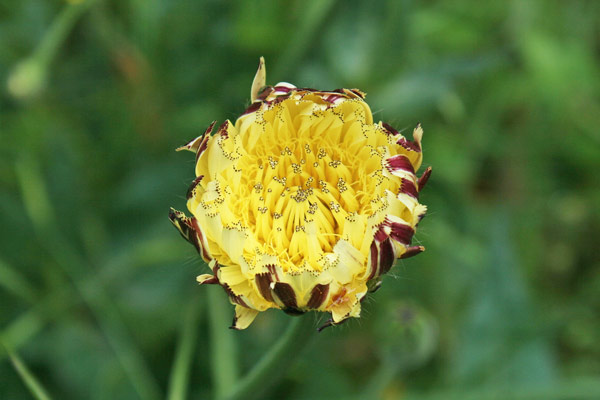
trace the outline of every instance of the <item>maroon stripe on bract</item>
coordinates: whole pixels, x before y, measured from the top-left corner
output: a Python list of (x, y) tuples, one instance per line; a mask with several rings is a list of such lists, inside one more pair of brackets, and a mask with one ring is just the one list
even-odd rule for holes
[(218, 284), (220, 283), (217, 277), (215, 276), (213, 276), (213, 277), (201, 283), (201, 285), (207, 285)]
[(270, 94), (273, 92), (273, 87), (271, 86), (264, 86), (259, 92), (257, 98), (257, 100), (265, 100), (268, 96)]
[(371, 261), (370, 265), (371, 267), (371, 271), (367, 280), (371, 280), (373, 278), (377, 276), (378, 266), (379, 266), (378, 259), (378, 255), (379, 253), (377, 243), (376, 241), (373, 241), (370, 248), (370, 253)]
[(399, 154), (395, 156), (391, 157), (386, 160), (388, 168), (391, 172), (398, 170), (404, 170), (410, 172), (414, 174), (414, 168), (407, 156)]
[(217, 134), (225, 138), (229, 137), (228, 136), (228, 121), (226, 121), (220, 125), (217, 131)]
[(380, 252), (380, 256), (379, 265), (380, 271), (379, 275), (384, 275), (390, 270), (393, 265), (395, 260), (395, 256), (394, 247), (390, 239), (388, 238), (380, 244), (379, 250)]
[(422, 246), (411, 246), (406, 249), (406, 252), (401, 255), (400, 258), (403, 259), (409, 258), (414, 256), (424, 251), (426, 249)]
[(389, 236), (393, 239), (401, 243), (406, 245), (410, 244), (413, 234), (414, 236), (414, 231), (412, 227), (408, 225), (397, 223), (392, 222), (390, 225), (391, 231)]
[(431, 175), (432, 169), (431, 167), (427, 167), (427, 168), (422, 175), (418, 180), (418, 190), (421, 191), (426, 184), (429, 179), (430, 175)]
[(198, 148), (196, 151), (196, 161), (197, 161), (201, 154), (206, 150), (209, 138), (215, 125), (217, 121), (213, 121), (205, 131), (203, 135), (201, 143), (200, 143)]
[(279, 281), (279, 278), (277, 273), (276, 266), (272, 264), (268, 264), (270, 265), (266, 265), (267, 270), (268, 270), (275, 279), (277, 281)]
[(290, 308), (296, 309), (298, 308), (295, 293), (293, 289), (289, 284), (281, 282), (276, 282), (274, 285), (273, 291), (285, 307)]
[(187, 199), (189, 200), (193, 195), (194, 190), (203, 178), (203, 176), (201, 175), (194, 179), (194, 180), (188, 189), (187, 193), (186, 198)]
[(312, 309), (316, 309), (320, 307), (326, 299), (328, 295), (329, 291), (329, 284), (320, 285), (322, 284), (318, 284), (311, 290), (311, 295), (307, 303), (307, 307)]
[(344, 97), (336, 94), (331, 94), (323, 99), (325, 100), (325, 101), (333, 104), (336, 100), (340, 99), (344, 99), (342, 98)]
[(200, 251), (202, 256), (205, 261), (210, 261), (212, 258), (208, 252), (204, 247), (203, 242), (204, 244), (204, 239), (203, 234), (201, 230), (195, 217), (194, 216), (191, 220), (192, 226), (196, 234), (196, 240), (198, 244), (199, 250)]
[(170, 208), (169, 214), (169, 218), (175, 225), (175, 222), (179, 220), (182, 215), (183, 217), (183, 213), (172, 208)]
[(271, 105), (275, 105), (280, 103), (290, 98), (292, 94), (288, 93), (286, 94), (282, 94), (277, 96), (271, 103)]
[(215, 262), (213, 268), (212, 268), (214, 276), (218, 278), (218, 271), (220, 268), (220, 264), (217, 262)]
[(207, 148), (208, 143), (210, 136), (210, 134), (205, 134), (197, 150), (196, 155), (196, 163), (200, 157)]
[(383, 223), (378, 226), (378, 230), (375, 232), (374, 236), (374, 240), (380, 243), (381, 242), (387, 238), (388, 236), (384, 229), (385, 220), (384, 223)]
[(233, 303), (240, 305), (244, 307), (249, 308), (240, 295), (235, 295), (235, 294), (231, 288), (226, 284), (224, 283), (220, 285), (225, 289), (225, 290)]
[(217, 121), (213, 121), (208, 127), (205, 131), (204, 134), (194, 139), (179, 149), (186, 148), (189, 150), (195, 151), (198, 153), (199, 149), (201, 148), (203, 143), (206, 141), (206, 137), (209, 136), (212, 131), (213, 128)]
[(205, 131), (204, 135), (210, 135), (217, 121), (216, 120), (212, 122)]
[(275, 86), (273, 89), (278, 92), (280, 92), (289, 93), (289, 92), (294, 89), (286, 86)]
[(193, 151), (197, 151), (199, 144), (203, 138), (203, 136), (199, 136), (185, 144), (185, 145), (179, 147), (178, 150), (181, 149), (187, 149)]
[(193, 226), (193, 222), (195, 221), (195, 218), (189, 218), (179, 211), (171, 210), (169, 217), (172, 222), (176, 227), (179, 231), (183, 238), (193, 245), (200, 254), (202, 250), (200, 245), (198, 239), (196, 232)]
[(356, 95), (363, 99), (365, 98), (365, 93), (357, 89), (351, 89), (350, 91)]
[(386, 123), (382, 122), (382, 125), (390, 134), (395, 135), (399, 132), (390, 125)]
[(319, 93), (326, 93), (327, 91), (320, 90), (312, 88), (304, 87), (300, 88), (296, 88), (296, 90), (302, 92)]
[(271, 292), (270, 283), (272, 282), (272, 278), (270, 273), (263, 273), (255, 275), (255, 281), (259, 291), (265, 300), (273, 302), (273, 298)]
[(418, 192), (415, 184), (410, 180), (402, 177), (401, 182), (400, 192), (403, 193), (407, 194), (415, 198), (418, 198)]
[(261, 101), (258, 101), (253, 103), (241, 114), (244, 115), (257, 111), (260, 107), (262, 103)]
[(397, 142), (397, 144), (401, 145), (403, 147), (408, 150), (416, 152), (421, 152), (421, 148), (419, 144), (415, 142), (407, 140), (406, 138), (402, 137)]

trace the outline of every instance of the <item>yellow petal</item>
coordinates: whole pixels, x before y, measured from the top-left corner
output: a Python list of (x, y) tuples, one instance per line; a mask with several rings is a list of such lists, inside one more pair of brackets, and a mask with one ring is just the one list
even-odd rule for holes
[(214, 275), (212, 274), (200, 274), (196, 279), (199, 284), (207, 284), (216, 283), (216, 279)]
[(254, 320), (258, 314), (257, 310), (250, 309), (236, 304), (235, 310), (235, 314), (231, 328), (231, 329), (240, 330), (246, 329)]

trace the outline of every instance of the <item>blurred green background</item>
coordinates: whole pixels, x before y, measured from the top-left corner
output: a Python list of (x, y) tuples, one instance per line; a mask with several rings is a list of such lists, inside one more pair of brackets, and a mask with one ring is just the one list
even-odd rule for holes
[[(235, 343), (241, 372), (249, 370), (283, 332), (291, 317), (275, 311), (262, 314), (246, 332), (228, 331), (232, 310), (219, 287), (198, 287), (194, 279), (204, 268), (193, 247), (181, 239), (166, 217), (170, 206), (184, 210), (186, 189), (193, 178), (193, 156), (172, 151), (200, 133), (214, 120), (235, 119), (248, 104), (250, 85), (260, 56), (266, 56), (268, 82), (289, 81), (299, 86), (323, 88), (356, 87), (366, 91), (375, 116), (408, 133), (420, 121), (424, 127), (424, 166), (433, 165), (433, 175), (421, 199), (430, 209), (415, 239), (428, 248), (421, 256), (397, 263), (380, 291), (366, 300), (362, 318), (317, 334), (290, 368), (261, 398), (471, 399), (599, 399), (600, 389), (600, 1), (397, 1), (350, 2), (329, 0), (236, 2), (179, 0), (3, 1), (0, 6), (0, 333), (3, 344), (53, 398), (60, 399), (172, 398), (211, 399), (214, 343)], [(0, 349), (0, 399), (30, 399), (26, 384)], [(307, 314), (317, 326), (326, 315)]]

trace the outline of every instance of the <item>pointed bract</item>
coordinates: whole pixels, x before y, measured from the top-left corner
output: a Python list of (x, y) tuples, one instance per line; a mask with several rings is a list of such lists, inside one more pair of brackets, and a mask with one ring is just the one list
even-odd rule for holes
[(266, 84), (266, 67), (264, 58), (260, 57), (258, 68), (252, 84), (251, 91), (251, 102), (254, 103), (257, 99), (260, 91)]

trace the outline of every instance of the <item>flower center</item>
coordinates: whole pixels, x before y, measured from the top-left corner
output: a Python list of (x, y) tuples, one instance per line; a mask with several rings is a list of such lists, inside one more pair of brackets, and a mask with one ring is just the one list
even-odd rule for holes
[[(332, 260), (333, 247), (341, 238), (351, 241), (359, 250), (366, 235), (373, 235), (368, 230), (368, 217), (386, 207), (386, 189), (397, 193), (398, 183), (383, 173), (383, 160), (388, 157), (391, 140), (383, 130), (366, 119), (364, 105), (350, 100), (338, 107), (325, 107), (310, 101), (288, 99), (267, 110), (257, 112), (256, 121), (249, 125), (237, 124), (241, 141), (241, 156), (231, 168), (241, 172), (237, 185), (229, 179), (221, 179), (226, 188), (228, 208), (263, 247), (259, 251), (279, 257), (283, 270), (291, 273), (306, 269), (321, 272)], [(235, 174), (224, 171), (221, 178)]]

